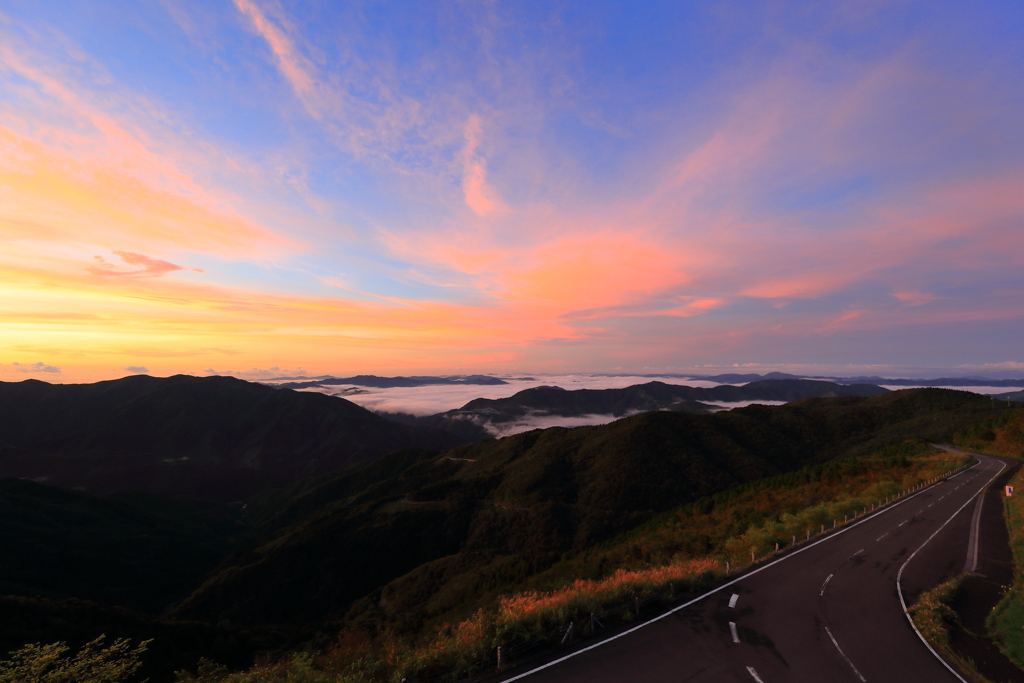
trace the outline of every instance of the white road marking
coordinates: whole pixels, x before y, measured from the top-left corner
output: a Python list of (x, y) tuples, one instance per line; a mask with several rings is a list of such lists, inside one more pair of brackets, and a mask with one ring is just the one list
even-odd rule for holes
[[(897, 575), (897, 593), (906, 617), (911, 626), (922, 642), (935, 657), (962, 683), (968, 682), (942, 658), (920, 632), (909, 614), (901, 585), (902, 574), (906, 567), (921, 550), (966, 507), (974, 500), (975, 496), (981, 494), (985, 489), (1006, 467), (1006, 463), (1001, 463), (1000, 469), (972, 496), (922, 544), (914, 551), (901, 567)], [(981, 463), (980, 459), (976, 458), (976, 465)]]
[(901, 523), (897, 526), (900, 527), (907, 523), (910, 520), (903, 520), (905, 521)]
[(864, 552), (864, 549), (861, 549), (856, 552), (850, 557), (854, 557), (858, 555), (863, 552)]
[(737, 594), (733, 594), (730, 599), (729, 603), (729, 607), (731, 608), (735, 608), (738, 600), (740, 596)]
[(737, 626), (735, 622), (729, 622), (730, 632), (731, 630), (732, 639), (734, 643), (741, 643), (738, 635)]
[(971, 525), (971, 536), (970, 534), (967, 558), (964, 569), (965, 572), (973, 572), (977, 569), (979, 546), (979, 530), (981, 513), (984, 500), (984, 492), (976, 497), (977, 501)]
[(887, 532), (885, 533), (877, 539), (876, 538), (876, 542), (877, 542), (881, 541), (884, 537), (888, 535), (889, 532)]
[(934, 504), (929, 504), (926, 508), (926, 509), (931, 507)]
[(819, 594), (821, 596), (823, 596), (826, 587), (829, 582), (833, 576), (833, 574), (829, 574), (828, 576), (823, 583)]
[(825, 626), (825, 629), (837, 650), (844, 659), (850, 666), (861, 682), (866, 683), (866, 680), (860, 673), (850, 660), (841, 649), (838, 643), (829, 628)]
[(763, 679), (761, 679), (754, 668), (750, 666), (747, 666), (747, 669), (750, 674), (757, 683), (764, 683)]
[[(714, 595), (723, 589), (737, 584), (741, 581), (768, 569), (779, 563), (787, 561), (815, 547), (820, 543), (827, 542), (855, 528), (871, 518), (862, 518), (836, 531), (802, 547), (796, 549), (745, 574), (675, 607), (653, 618), (601, 641), (536, 667), (504, 681), (504, 683), (511, 683), (528, 677), (540, 671), (557, 665), (567, 660), (608, 644), (653, 624)], [(893, 507), (899, 506), (915, 497), (918, 494), (907, 494), (893, 503)], [(980, 460), (970, 467), (978, 466)]]

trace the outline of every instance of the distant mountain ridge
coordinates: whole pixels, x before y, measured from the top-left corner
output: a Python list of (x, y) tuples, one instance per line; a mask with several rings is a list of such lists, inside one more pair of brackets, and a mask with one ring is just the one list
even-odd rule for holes
[(312, 379), (308, 381), (289, 382), (273, 385), (278, 388), (299, 389), (313, 388), (322, 386), (349, 385), (362, 386), (378, 388), (414, 387), (434, 385), (504, 385), (509, 383), (493, 376), (483, 375), (475, 375), (451, 377), (425, 376), (397, 377), (383, 377), (372, 375), (361, 375), (352, 377), (342, 378), (331, 377), (322, 379)]
[(974, 386), (1013, 387), (1024, 387), (1024, 379), (995, 379), (979, 377), (967, 377), (927, 379), (903, 378), (888, 378), (877, 376), (859, 376), (853, 377), (796, 375), (779, 372), (773, 372), (762, 375), (753, 373), (741, 374), (732, 373), (713, 375), (695, 375), (670, 373), (635, 375), (598, 375), (602, 376), (637, 376), (651, 378), (669, 377), (732, 384), (746, 383), (770, 379), (806, 379), (827, 381), (845, 385), (858, 384), (870, 384), (915, 387), (951, 387)]
[(165, 378), (138, 375), (94, 384), (50, 384), (33, 379), (16, 383), (0, 382), (0, 433), (7, 445), (0, 449), (0, 476), (14, 476), (101, 493), (136, 490), (229, 501), (243, 499), (262, 489), (280, 487), (305, 476), (334, 472), (353, 463), (374, 458), (404, 447), (444, 450), (465, 442), (450, 433), (425, 427), (396, 424), (344, 399), (310, 392), (283, 391), (230, 377), (196, 377), (181, 375)]

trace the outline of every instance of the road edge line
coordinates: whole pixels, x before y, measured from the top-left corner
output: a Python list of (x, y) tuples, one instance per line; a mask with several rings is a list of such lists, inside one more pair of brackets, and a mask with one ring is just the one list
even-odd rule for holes
[[(905, 568), (916, 555), (921, 550), (976, 498), (984, 492), (988, 487), (1006, 468), (1008, 464), (993, 457), (1003, 466), (972, 496), (929, 537), (902, 565), (897, 576), (897, 592), (905, 615), (912, 628), (921, 641), (934, 656), (962, 683), (969, 683), (942, 657), (936, 651), (919, 630), (910, 615), (902, 592), (901, 581), (902, 574)], [(969, 454), (979, 460), (977, 464), (981, 462), (976, 456), (984, 454)]]
[[(761, 566), (659, 615), (627, 630), (530, 670), (506, 679), (502, 679), (500, 683), (511, 683), (621, 638), (705, 599), (716, 593), (760, 572), (842, 534), (851, 529), (874, 518), (882, 513), (893, 509), (929, 490), (935, 483), (865, 515), (860, 520), (849, 524), (795, 550), (791, 550), (781, 557)], [(979, 465), (981, 461), (976, 458), (976, 463), (963, 469), (961, 474)]]

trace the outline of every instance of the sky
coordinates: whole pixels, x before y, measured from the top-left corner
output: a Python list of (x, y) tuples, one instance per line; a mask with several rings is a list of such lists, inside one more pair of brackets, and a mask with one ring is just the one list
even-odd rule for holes
[(9, 0), (0, 5), (0, 381), (86, 382), (139, 373), (233, 374), (251, 379), (292, 374), (405, 374), (784, 371), (812, 374), (1021, 375), (1024, 357), (1024, 5), (1017, 1), (705, 2), (364, 2)]

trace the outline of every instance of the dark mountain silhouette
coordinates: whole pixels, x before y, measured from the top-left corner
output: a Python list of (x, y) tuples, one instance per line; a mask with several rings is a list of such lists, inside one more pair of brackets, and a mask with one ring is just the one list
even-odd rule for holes
[(125, 493), (100, 496), (7, 477), (0, 484), (0, 594), (59, 599), (74, 597), (127, 607), (156, 615), (172, 602), (182, 599), (233, 550), (233, 544), (246, 529), (237, 505), (172, 498), (146, 493)]
[(481, 375), (475, 375), (455, 377), (418, 376), (408, 377), (382, 377), (371, 375), (362, 375), (346, 378), (330, 378), (296, 382), (289, 382), (275, 385), (280, 388), (301, 389), (337, 385), (352, 385), (379, 388), (414, 387), (433, 385), (504, 385), (509, 383), (496, 377)]
[(292, 494), (252, 505), (256, 523), (235, 554), (193, 594), (170, 612), (175, 618), (253, 624), (343, 621), (364, 626), (387, 626), (413, 632), (439, 620), (465, 614), (495, 591), (509, 592), (563, 558), (633, 528), (674, 507), (746, 482), (838, 458), (869, 453), (907, 438), (948, 439), (953, 432), (992, 414), (988, 398), (963, 391), (921, 389), (886, 393), (880, 396), (809, 399), (780, 406), (752, 406), (703, 416), (669, 411), (646, 412), (602, 426), (537, 430), (498, 440), (481, 441), (440, 454), (411, 450), (397, 452), (313, 485), (298, 483)]
[(1011, 379), (967, 378), (907, 379), (896, 379), (877, 377), (854, 377), (852, 378), (827, 378), (833, 381), (845, 383), (865, 382), (895, 386), (928, 387), (958, 387), (981, 386), (1004, 387), (1024, 387), (1024, 379)]
[(1015, 392), (1009, 392), (992, 396), (991, 397), (992, 399), (1000, 401), (1008, 401), (1019, 402), (1024, 401), (1024, 391), (1019, 391)]
[(93, 384), (53, 385), (35, 380), (0, 384), (0, 429), (5, 445), (0, 448), (0, 476), (14, 476), (101, 493), (120, 491), (146, 491), (227, 501), (244, 499), (258, 490), (283, 486), (302, 477), (332, 472), (359, 461), (372, 459), (405, 446), (446, 450), (463, 442), (445, 431), (396, 424), (341, 398), (312, 393), (281, 390), (228, 377), (196, 377), (181, 375), (168, 378), (137, 376)]
[(449, 430), (468, 441), (484, 439), (517, 423), (528, 424), (530, 419), (539, 416), (573, 417), (587, 415), (611, 415), (617, 418), (640, 412), (666, 410), (702, 414), (711, 412), (716, 408), (701, 401), (737, 402), (746, 401), (790, 401), (816, 397), (855, 396), (872, 396), (888, 393), (886, 389), (872, 385), (841, 385), (829, 382), (794, 379), (771, 379), (752, 382), (744, 386), (725, 385), (711, 388), (702, 388), (654, 382), (622, 388), (595, 390), (588, 389), (566, 390), (559, 387), (537, 387), (521, 391), (510, 397), (499, 399), (474, 399), (459, 409), (424, 417), (381, 413), (386, 417), (407, 423)]

